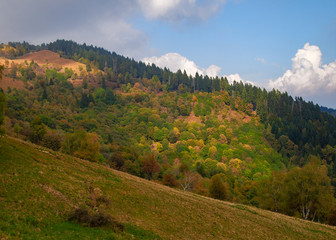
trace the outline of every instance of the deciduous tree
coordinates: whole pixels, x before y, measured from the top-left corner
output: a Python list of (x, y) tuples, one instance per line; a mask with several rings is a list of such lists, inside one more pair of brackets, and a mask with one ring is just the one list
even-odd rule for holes
[(260, 182), (257, 194), (257, 198), (259, 203), (259, 206), (263, 208), (278, 212), (282, 203), (283, 200), (284, 182), (286, 174), (283, 172), (272, 172), (272, 173), (269, 179), (266, 179)]
[(146, 177), (150, 179), (156, 178), (158, 173), (160, 173), (161, 169), (157, 160), (154, 154), (150, 154), (146, 156), (143, 162), (143, 166), (142, 169)]
[(222, 200), (226, 200), (228, 197), (228, 186), (223, 180), (223, 174), (217, 174), (213, 176), (212, 177), (210, 181), (209, 190), (209, 192), (211, 197)]
[(302, 168), (297, 167), (292, 169), (287, 175), (285, 181), (285, 194), (287, 206), (286, 212), (291, 213), (298, 211), (303, 219), (309, 219), (313, 220), (317, 218), (319, 220), (325, 219), (328, 217), (328, 213), (332, 210), (334, 199), (329, 177), (327, 175), (327, 170), (325, 166), (321, 165), (319, 159), (316, 157), (310, 157), (310, 162)]

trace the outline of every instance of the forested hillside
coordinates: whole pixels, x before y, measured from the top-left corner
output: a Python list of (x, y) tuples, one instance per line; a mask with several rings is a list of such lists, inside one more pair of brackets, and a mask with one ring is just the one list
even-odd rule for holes
[(253, 205), (307, 219), (335, 224), (334, 192), (331, 185), (336, 186), (336, 119), (327, 113), (321, 111), (320, 107), (299, 97), (295, 98), (275, 90), (268, 92), (264, 89), (240, 82), (229, 83), (226, 78), (213, 78), (197, 75), (193, 77), (179, 71), (175, 73), (126, 58), (97, 47), (81, 45), (71, 41), (59, 40), (53, 43), (36, 46), (25, 43), (10, 43), (0, 47), (0, 62), (4, 67), (4, 76), (0, 83), (7, 100), (4, 123), (6, 133), (58, 151), (103, 164), (145, 178), (160, 182), (169, 186), (221, 199)]

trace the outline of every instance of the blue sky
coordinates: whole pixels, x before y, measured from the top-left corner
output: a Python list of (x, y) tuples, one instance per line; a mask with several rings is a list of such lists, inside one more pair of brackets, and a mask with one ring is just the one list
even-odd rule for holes
[(30, 1), (14, 0), (5, 0), (0, 2), (0, 41), (26, 41), (37, 44), (62, 39), (69, 39), (80, 42), (100, 46), (112, 51), (147, 62), (153, 62), (160, 66), (166, 66), (175, 71), (179, 68), (185, 69), (191, 74), (198, 71), (204, 74), (226, 76), (231, 80), (250, 81), (259, 86), (269, 89), (273, 87), (286, 91), (295, 96), (299, 95), (325, 106), (336, 108), (336, 0), (281, 0), (277, 1), (255, 0), (140, 0), (99, 0), (95, 1), (83, 0), (56, 1), (50, 0), (34, 0)]
[[(177, 52), (204, 67), (213, 64), (220, 66), (223, 74), (239, 73), (245, 79), (257, 82), (264, 81), (277, 77), (291, 66), (291, 59), (298, 49), (302, 48), (306, 42), (319, 46), (323, 54), (323, 62), (328, 63), (336, 59), (336, 1), (243, 1), (238, 2), (230, 1), (216, 14), (203, 22), (199, 21), (185, 21), (179, 24), (154, 20), (150, 21), (143, 18), (137, 21), (136, 26), (150, 36), (152, 47), (158, 49), (161, 55), (170, 52)], [(265, 59), (263, 64), (261, 59)]]

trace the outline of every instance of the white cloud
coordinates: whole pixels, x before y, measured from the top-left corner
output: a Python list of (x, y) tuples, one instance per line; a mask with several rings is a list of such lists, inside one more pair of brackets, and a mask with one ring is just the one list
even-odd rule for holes
[(199, 67), (194, 61), (190, 60), (183, 56), (177, 53), (168, 53), (160, 57), (155, 56), (142, 59), (142, 62), (149, 64), (155, 63), (153, 64), (162, 68), (166, 67), (174, 73), (180, 69), (183, 73), (184, 69), (187, 73), (189, 75), (195, 76), (196, 72), (203, 76), (207, 75), (210, 77), (226, 77), (231, 84), (235, 81), (238, 82), (248, 83), (254, 85), (255, 83), (248, 81), (244, 81), (238, 73), (234, 74), (226, 75), (220, 75), (221, 69), (218, 65), (211, 65), (206, 68)]
[(234, 81), (238, 82), (242, 81), (243, 83), (244, 81), (238, 73), (234, 74), (231, 74), (226, 76), (227, 80), (228, 78), (229, 83), (233, 83)]
[(235, 81), (238, 82), (243, 82), (244, 84), (247, 83), (245, 84), (250, 84), (254, 86), (257, 86), (257, 84), (251, 81), (245, 81), (237, 72), (236, 74), (232, 74), (228, 75), (225, 76), (231, 84)]
[(160, 19), (167, 20), (173, 22), (179, 21), (187, 19), (200, 19), (204, 20), (220, 10), (223, 5), (225, 4), (226, 0), (215, 0), (201, 1), (201, 2), (194, 0), (137, 0), (141, 8), (145, 15), (149, 19)]
[(328, 64), (322, 65), (322, 54), (318, 46), (312, 45), (306, 43), (303, 48), (298, 50), (294, 58), (292, 58), (292, 69), (285, 72), (284, 75), (274, 80), (270, 80), (268, 86), (270, 89), (274, 88), (282, 91), (286, 91), (293, 95), (297, 95), (312, 99), (317, 99), (316, 96), (321, 96), (330, 95), (330, 101), (335, 100), (336, 82), (336, 60)]
[(219, 76), (219, 74), (221, 70), (221, 68), (215, 65), (211, 65), (207, 68), (202, 68), (196, 65), (196, 63), (177, 53), (168, 53), (160, 57), (153, 56), (153, 57), (146, 58), (142, 59), (143, 62), (147, 64), (151, 64), (153, 63), (158, 66), (162, 68), (166, 67), (167, 68), (174, 72), (178, 71), (179, 69), (182, 71), (186, 71), (188, 75), (196, 76), (195, 75), (197, 71), (200, 75), (207, 75), (211, 77)]
[(157, 18), (165, 16), (168, 12), (172, 10), (179, 4), (180, 4), (181, 0), (164, 0), (166, 1), (158, 0), (138, 0), (139, 5), (140, 3), (141, 8), (147, 17), (151, 19)]
[(215, 65), (210, 65), (209, 67), (203, 70), (204, 74), (205, 75), (209, 75), (207, 76), (214, 77), (219, 76), (220, 71), (221, 73), (221, 68), (219, 66)]

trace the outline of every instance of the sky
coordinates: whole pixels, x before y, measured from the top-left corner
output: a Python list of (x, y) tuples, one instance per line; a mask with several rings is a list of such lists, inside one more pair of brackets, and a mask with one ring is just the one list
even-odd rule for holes
[(179, 69), (186, 70), (188, 74), (193, 75), (197, 72), (211, 76), (227, 76), (230, 81), (236, 80), (254, 84), (268, 90), (275, 88), (294, 96), (302, 96), (305, 100), (336, 109), (336, 0), (281, 0), (277, 1), (261, 0), (94, 0), (0, 0), (0, 42), (5, 43), (9, 41), (26, 41), (33, 44), (47, 43), (60, 39), (64, 39), (101, 47), (119, 54), (176, 71)]

